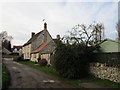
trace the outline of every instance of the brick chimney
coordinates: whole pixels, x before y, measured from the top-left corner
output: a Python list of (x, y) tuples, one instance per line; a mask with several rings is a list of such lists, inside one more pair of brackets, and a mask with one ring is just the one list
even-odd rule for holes
[(59, 34), (55, 36), (57, 37), (55, 38), (60, 39), (60, 35)]
[(47, 23), (45, 21), (44, 26), (44, 42), (48, 41), (47, 40)]
[(45, 21), (44, 26), (44, 30), (47, 30), (47, 23)]
[(32, 38), (35, 34), (35, 32), (32, 32), (31, 35)]

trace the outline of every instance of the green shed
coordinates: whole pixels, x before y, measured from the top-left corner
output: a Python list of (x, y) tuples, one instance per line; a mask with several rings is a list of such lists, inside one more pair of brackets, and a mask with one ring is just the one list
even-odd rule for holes
[(100, 50), (102, 50), (102, 52), (107, 53), (120, 52), (120, 41), (116, 40), (107, 39), (103, 40), (100, 44)]
[(95, 51), (93, 57), (93, 61), (101, 63), (106, 63), (108, 65), (113, 65), (111, 66), (120, 65), (120, 41), (108, 39), (103, 40), (99, 45), (101, 47), (99, 49), (102, 51), (100, 52)]

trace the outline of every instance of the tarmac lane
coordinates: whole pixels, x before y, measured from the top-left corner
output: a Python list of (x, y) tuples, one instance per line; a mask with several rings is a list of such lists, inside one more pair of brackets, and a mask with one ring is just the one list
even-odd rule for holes
[(10, 72), (11, 82), (11, 83), (9, 87), (10, 88), (71, 88), (71, 86), (63, 83), (58, 80), (54, 77), (46, 74), (42, 72), (30, 67), (19, 63), (14, 61), (10, 58), (4, 58), (3, 62), (4, 62)]

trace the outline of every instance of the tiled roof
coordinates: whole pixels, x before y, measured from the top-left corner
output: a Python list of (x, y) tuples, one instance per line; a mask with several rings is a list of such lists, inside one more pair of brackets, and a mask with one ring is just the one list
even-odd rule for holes
[(51, 42), (52, 41), (48, 41), (42, 44), (36, 49), (31, 52), (34, 53), (41, 51), (39, 50), (41, 50)]
[(13, 46), (13, 49), (16, 49), (14, 48), (18, 49), (22, 49), (22, 46)]
[(29, 41), (22, 46), (25, 46), (29, 44), (37, 38), (39, 34), (40, 34), (45, 30), (40, 31), (40, 32), (36, 34), (28, 40)]

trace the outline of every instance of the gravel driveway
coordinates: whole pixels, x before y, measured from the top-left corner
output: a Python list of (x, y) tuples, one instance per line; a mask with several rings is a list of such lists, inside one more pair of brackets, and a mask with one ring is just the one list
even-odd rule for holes
[(70, 88), (72, 87), (66, 84), (61, 83), (61, 82), (52, 76), (46, 74), (35, 69), (22, 64), (20, 64), (16, 62), (13, 61), (12, 58), (5, 58), (3, 61), (6, 65), (9, 71), (10, 71), (11, 79), (11, 86), (10, 84), (9, 88)]

